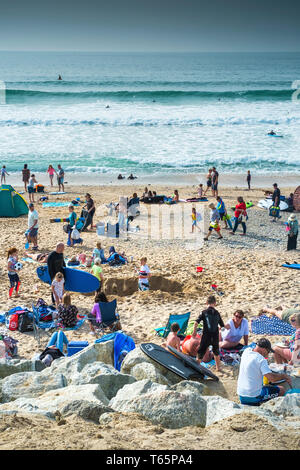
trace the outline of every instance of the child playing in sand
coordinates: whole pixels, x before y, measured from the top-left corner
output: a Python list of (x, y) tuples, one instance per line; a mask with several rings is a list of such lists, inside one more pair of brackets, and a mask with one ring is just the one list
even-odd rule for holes
[(104, 279), (101, 265), (101, 261), (100, 258), (96, 258), (94, 261), (94, 263), (91, 269), (92, 274), (100, 281), (100, 286), (98, 290), (100, 291), (101, 287), (101, 283), (102, 284)]
[(6, 183), (6, 175), (9, 175), (6, 169), (6, 167), (4, 164), (1, 170), (1, 184)]
[(62, 303), (62, 299), (64, 294), (64, 278), (62, 273), (58, 272), (55, 276), (54, 280), (52, 282), (51, 287), (56, 306), (58, 307), (59, 304)]
[(15, 288), (15, 296), (19, 298), (18, 290), (19, 292), (20, 284), (20, 280), (16, 270), (16, 264), (18, 261), (18, 250), (14, 247), (13, 247), (8, 250), (7, 254), (8, 264), (8, 275), (10, 283), (9, 296), (10, 299), (12, 296), (13, 291)]
[(167, 337), (166, 343), (164, 343), (161, 345), (167, 349), (168, 349), (167, 346), (170, 346), (179, 351), (180, 351), (180, 338), (177, 336), (179, 331), (180, 331), (180, 327), (178, 323), (173, 323), (171, 326), (170, 330), (171, 330)]
[(149, 279), (151, 275), (150, 269), (149, 268), (147, 264), (147, 259), (148, 258), (144, 257), (140, 259), (141, 265), (139, 272), (138, 270), (139, 275), (138, 286), (141, 291), (149, 290)]
[(199, 215), (197, 213), (195, 208), (192, 208), (192, 216), (191, 214), (192, 222), (192, 233), (194, 233), (194, 229), (195, 227), (200, 231), (201, 231), (200, 227), (197, 224), (197, 220), (199, 220)]
[(93, 251), (92, 255), (93, 261), (97, 258), (100, 258), (101, 262), (105, 262), (106, 261), (104, 253), (104, 249), (101, 246), (101, 242), (97, 242), (96, 244), (96, 248)]
[(210, 221), (209, 230), (207, 235), (204, 239), (206, 242), (214, 229), (218, 235), (219, 240), (220, 239), (224, 238), (221, 235), (219, 223), (220, 219), (220, 216), (218, 211), (212, 202), (210, 205), (209, 203), (209, 207), (211, 210), (210, 217)]
[(198, 191), (198, 197), (201, 198), (203, 197), (203, 192), (204, 194), (203, 188), (203, 184), (199, 184)]
[(203, 332), (199, 349), (197, 354), (198, 356), (198, 361), (200, 364), (209, 346), (212, 346), (213, 353), (216, 364), (216, 370), (220, 371), (219, 341), (219, 332), (218, 325), (224, 328), (224, 323), (221, 317), (219, 312), (215, 309), (216, 303), (216, 299), (213, 295), (208, 297), (207, 302), (207, 309), (203, 311), (195, 322), (194, 327), (193, 335), (195, 335), (197, 331), (198, 326), (201, 321), (203, 322)]

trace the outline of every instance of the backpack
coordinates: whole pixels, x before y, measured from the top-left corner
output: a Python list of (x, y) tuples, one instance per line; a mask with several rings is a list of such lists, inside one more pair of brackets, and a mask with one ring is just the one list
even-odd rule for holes
[(9, 326), (8, 328), (12, 331), (14, 331), (18, 329), (18, 314), (11, 314), (9, 320)]
[(28, 313), (24, 313), (19, 315), (18, 324), (18, 330), (22, 333), (26, 332), (33, 331), (33, 320)]

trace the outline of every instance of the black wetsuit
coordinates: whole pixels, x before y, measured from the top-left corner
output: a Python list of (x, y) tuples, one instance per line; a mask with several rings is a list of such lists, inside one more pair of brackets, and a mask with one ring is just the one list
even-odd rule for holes
[(224, 327), (223, 321), (219, 313), (215, 308), (210, 306), (202, 312), (196, 321), (198, 324), (203, 320), (203, 330), (202, 337), (200, 345), (198, 352), (198, 358), (202, 359), (208, 347), (211, 345), (213, 346), (213, 352), (217, 357), (219, 354), (219, 334), (218, 325)]

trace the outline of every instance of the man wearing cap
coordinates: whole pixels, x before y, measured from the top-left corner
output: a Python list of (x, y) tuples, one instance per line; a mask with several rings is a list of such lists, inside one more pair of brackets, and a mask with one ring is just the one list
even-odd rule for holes
[(261, 403), (285, 394), (285, 390), (283, 386), (273, 385), (263, 386), (263, 378), (266, 377), (270, 383), (273, 383), (283, 379), (291, 386), (291, 377), (285, 374), (273, 373), (270, 369), (266, 358), (270, 352), (273, 352), (270, 341), (265, 338), (261, 338), (257, 343), (255, 348), (253, 350), (249, 347), (243, 352), (241, 360), (237, 388), (237, 393), (239, 396), (241, 404), (257, 406)]
[(34, 204), (30, 203), (28, 207), (29, 207), (28, 218), (28, 224), (27, 237), (28, 243), (32, 242), (33, 244), (33, 250), (37, 251), (38, 247), (37, 241), (38, 229), (38, 217), (39, 219), (38, 213), (34, 208)]

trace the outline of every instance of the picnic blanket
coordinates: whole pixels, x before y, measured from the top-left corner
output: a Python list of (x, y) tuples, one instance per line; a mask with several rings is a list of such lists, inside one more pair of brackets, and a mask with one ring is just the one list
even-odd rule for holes
[(289, 324), (281, 320), (275, 316), (271, 318), (265, 315), (262, 315), (251, 320), (251, 330), (253, 334), (271, 335), (269, 336), (277, 335), (290, 336), (295, 333), (296, 329)]

